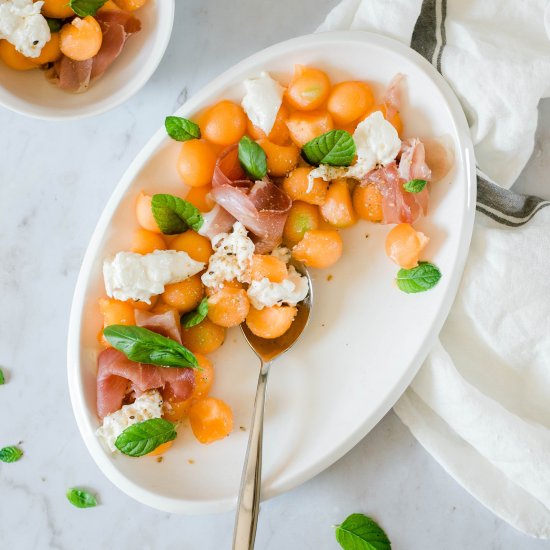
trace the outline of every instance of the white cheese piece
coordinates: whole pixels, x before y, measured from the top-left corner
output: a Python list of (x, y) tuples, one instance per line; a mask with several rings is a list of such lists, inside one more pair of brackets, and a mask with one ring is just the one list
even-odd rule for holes
[(102, 440), (111, 452), (118, 452), (114, 443), (119, 435), (128, 427), (134, 424), (155, 418), (160, 418), (162, 414), (163, 399), (159, 392), (155, 390), (150, 390), (139, 397), (131, 404), (125, 405), (117, 411), (108, 415), (104, 418), (102, 426), (96, 431), (96, 435)]
[(221, 233), (212, 239), (212, 245), (214, 252), (210, 258), (207, 270), (202, 276), (202, 281), (204, 285), (211, 288), (215, 287), (222, 288), (225, 281), (230, 281), (235, 279), (241, 282), (250, 282), (251, 259), (255, 249), (254, 243), (247, 235), (247, 231), (243, 225), (239, 222), (235, 222), (232, 233)]
[(35, 58), (39, 56), (45, 44), (50, 40), (51, 34), (46, 19), (42, 16), (40, 12), (44, 2), (34, 2), (31, 0), (0, 0), (0, 39), (5, 39), (9, 42), (14, 45), (17, 50), (25, 56), (31, 58)]
[(299, 274), (292, 265), (290, 265), (288, 278), (279, 283), (270, 282), (268, 278), (264, 278), (259, 281), (252, 281), (247, 291), (252, 306), (260, 310), (265, 307), (269, 307), (286, 304), (293, 306), (305, 299), (309, 290), (307, 278)]
[(285, 263), (289, 262), (291, 258), (291, 252), (287, 247), (283, 246), (277, 246), (271, 253), (271, 255), (279, 259)]
[(282, 97), (285, 89), (266, 72), (262, 72), (259, 77), (248, 79), (244, 81), (246, 92), (241, 104), (251, 122), (257, 127), (263, 130), (266, 135), (270, 133), (274, 125), (277, 114), (282, 103)]
[(163, 293), (166, 284), (170, 284), (180, 282), (201, 271), (204, 267), (204, 263), (193, 260), (186, 252), (170, 250), (157, 250), (151, 253), (144, 255), (131, 252), (119, 252), (113, 260), (104, 262), (103, 269), (105, 288), (108, 296), (124, 301), (129, 299), (143, 301), (150, 304), (150, 297)]
[(357, 151), (357, 162), (348, 168), (321, 165), (308, 173), (308, 192), (312, 190), (314, 178), (321, 178), (327, 182), (340, 177), (348, 177), (360, 180), (369, 172), (379, 165), (385, 166), (395, 160), (401, 148), (401, 141), (393, 125), (385, 119), (380, 111), (376, 111), (359, 123), (353, 135)]

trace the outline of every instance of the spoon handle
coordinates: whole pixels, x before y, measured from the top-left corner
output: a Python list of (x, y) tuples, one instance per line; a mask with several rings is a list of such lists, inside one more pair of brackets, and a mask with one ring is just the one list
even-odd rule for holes
[(239, 495), (233, 542), (233, 550), (252, 550), (254, 546), (259, 509), (261, 482), (263, 425), (266, 388), (269, 371), (269, 363), (262, 363), (257, 389), (250, 433), (243, 471)]

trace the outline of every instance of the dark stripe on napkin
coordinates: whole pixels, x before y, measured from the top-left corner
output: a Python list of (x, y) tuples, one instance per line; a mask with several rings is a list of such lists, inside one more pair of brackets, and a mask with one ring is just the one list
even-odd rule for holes
[[(524, 195), (502, 188), (478, 171), (477, 176), (477, 202), (476, 209), (499, 223), (512, 227), (517, 227), (529, 222), (538, 211), (550, 205), (550, 201), (546, 201), (538, 197), (530, 195)], [(446, 42), (445, 24), (447, 12), (447, 0), (423, 0), (420, 13), (414, 27), (411, 40), (411, 47), (433, 64), (440, 73), (442, 73), (441, 66), (442, 55)]]

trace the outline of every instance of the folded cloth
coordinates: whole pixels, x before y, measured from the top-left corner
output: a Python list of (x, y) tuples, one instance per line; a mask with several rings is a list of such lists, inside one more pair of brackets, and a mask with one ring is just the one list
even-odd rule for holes
[(519, 2), (511, 0), (344, 0), (329, 15), (319, 31), (354, 29), (385, 34), (410, 45), (430, 61), (448, 81), (461, 101), (469, 123), (478, 167), (478, 211), (469, 257), (455, 304), (435, 346), (414, 381), (393, 409), (423, 446), (439, 461), (443, 468), (484, 505), (519, 530), (540, 538), (550, 538), (550, 277), (550, 201), (509, 191), (533, 151), (539, 99), (550, 96), (550, 6), (546, 0)]

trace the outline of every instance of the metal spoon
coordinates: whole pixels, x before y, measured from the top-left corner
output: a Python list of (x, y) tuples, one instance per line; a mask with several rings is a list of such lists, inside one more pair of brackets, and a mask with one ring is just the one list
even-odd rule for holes
[(254, 546), (259, 509), (261, 482), (263, 426), (265, 397), (269, 371), (273, 362), (292, 347), (299, 338), (308, 323), (313, 301), (312, 282), (309, 274), (304, 265), (295, 261), (291, 261), (297, 271), (308, 278), (309, 294), (297, 307), (298, 312), (289, 330), (279, 338), (273, 339), (263, 339), (251, 333), (245, 323), (240, 326), (248, 343), (261, 361), (261, 367), (255, 400), (250, 433), (241, 481), (233, 541), (233, 550), (252, 550)]

